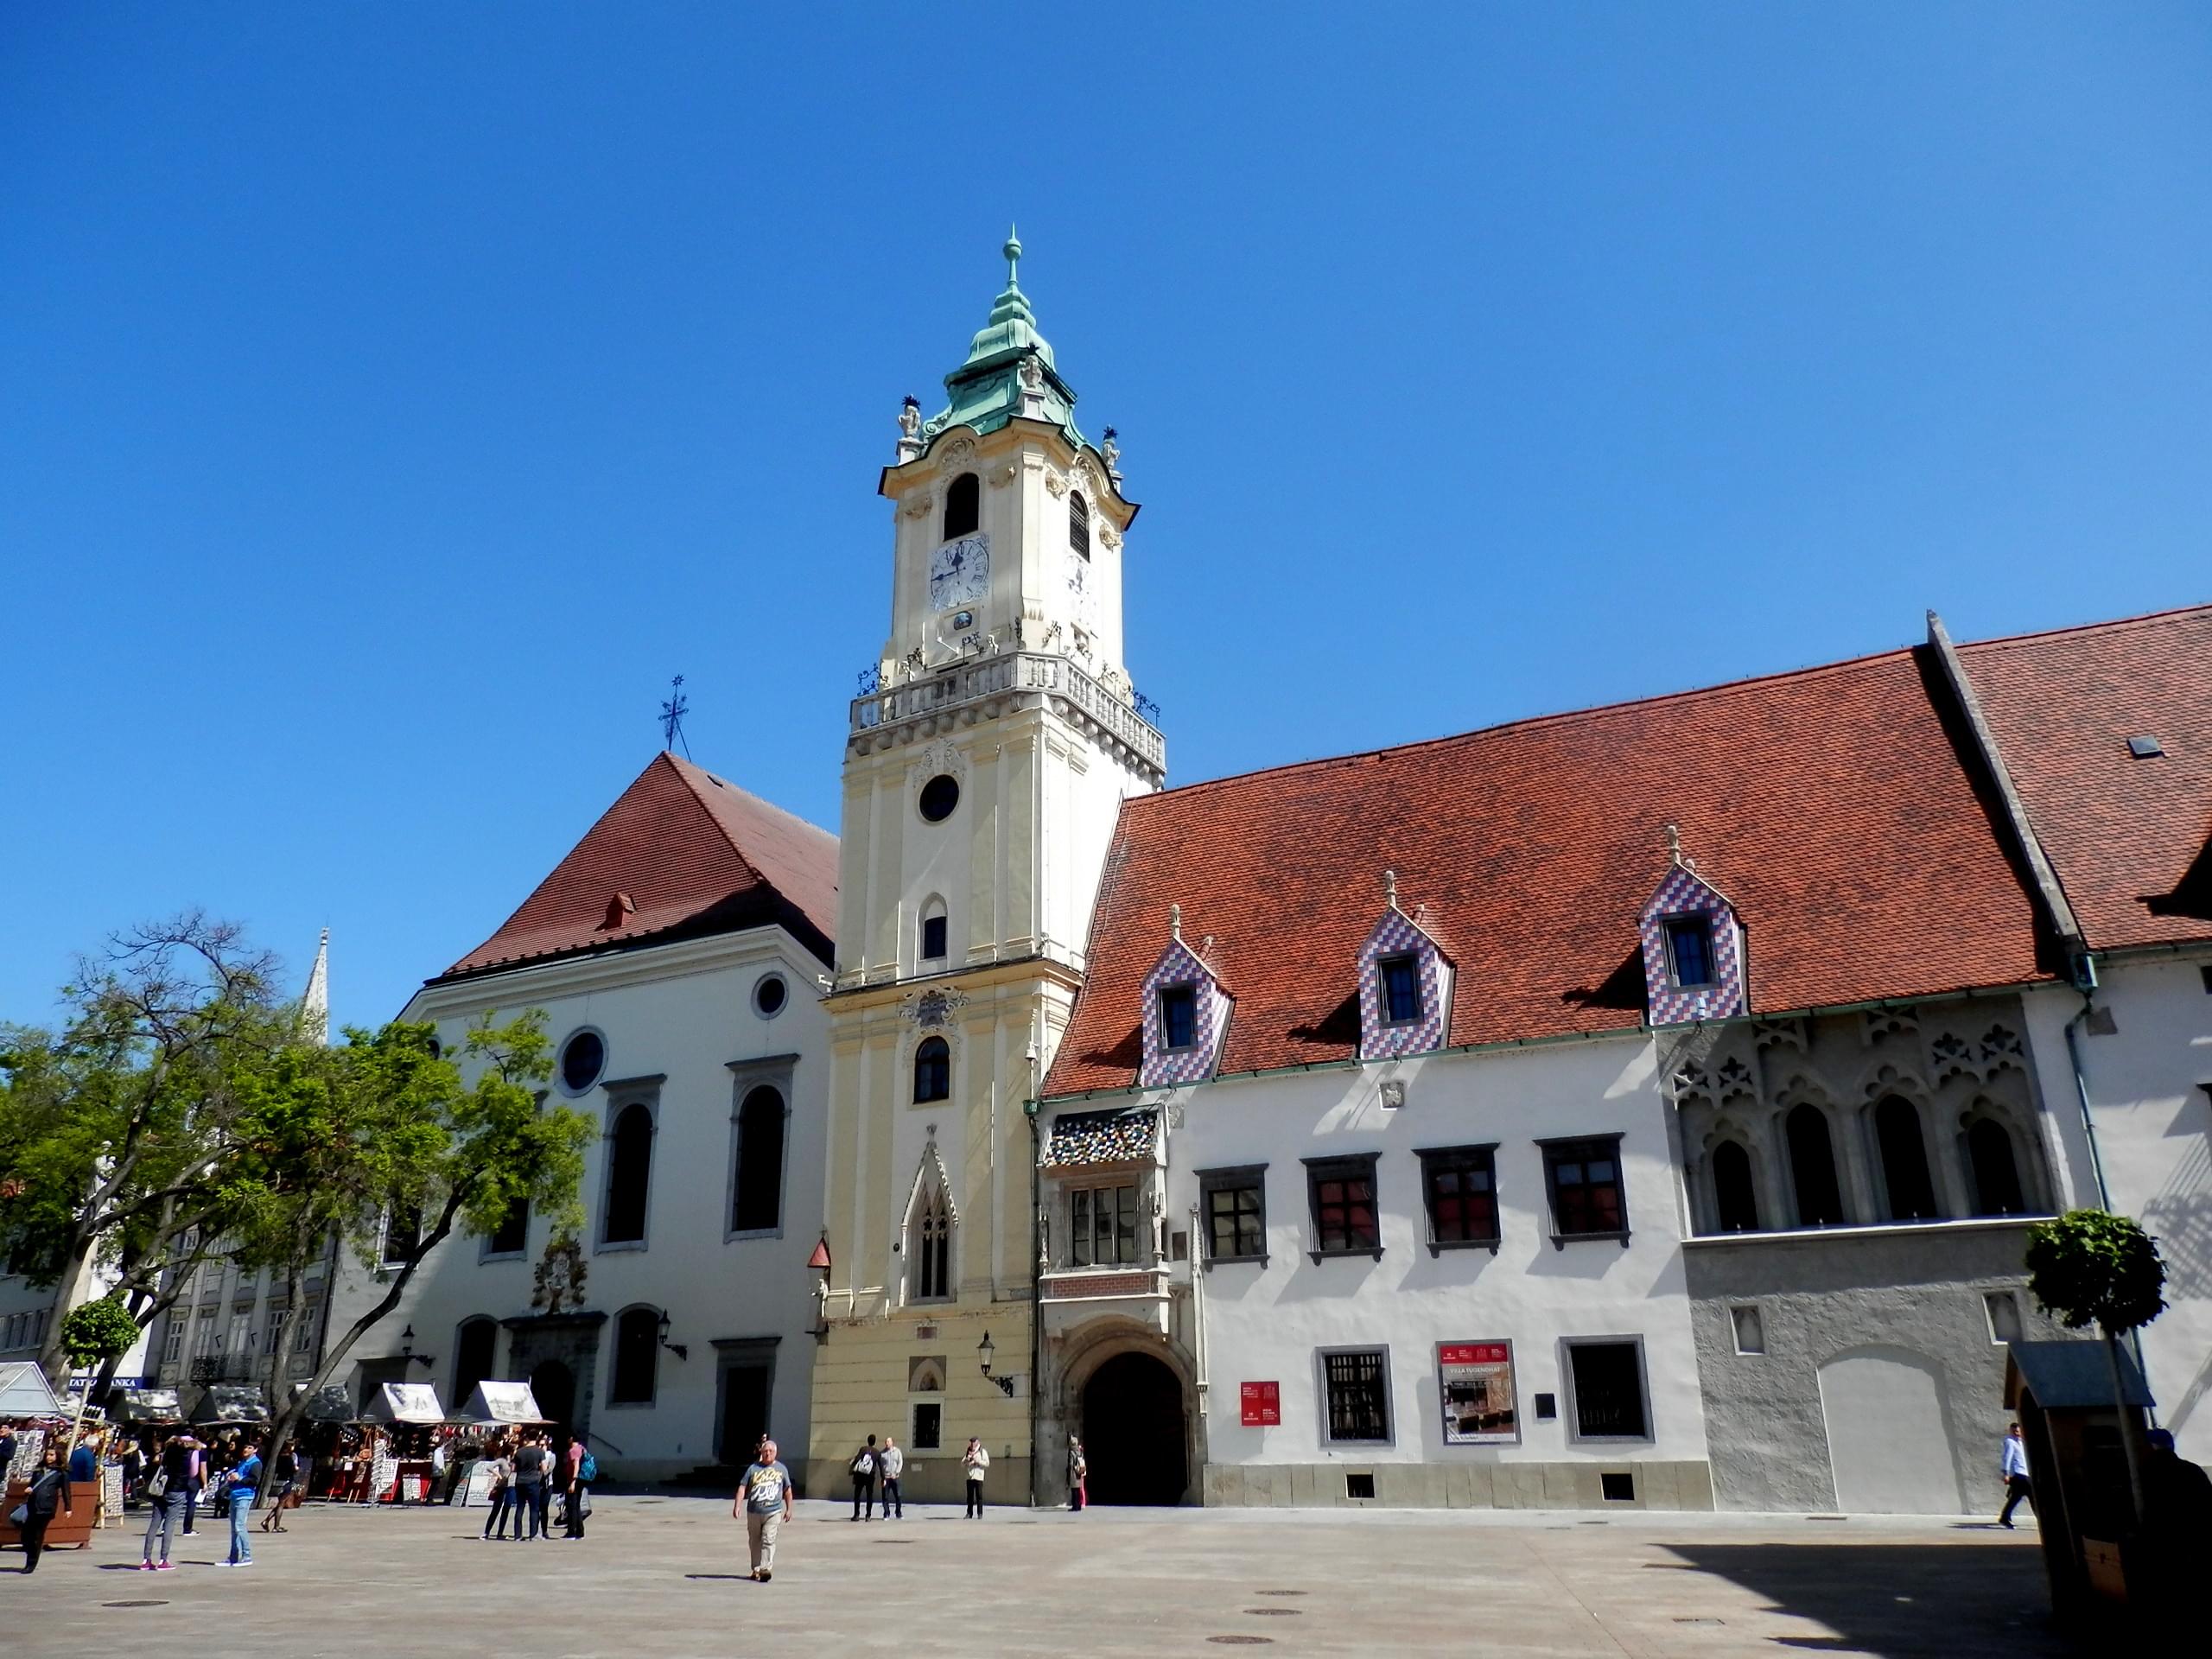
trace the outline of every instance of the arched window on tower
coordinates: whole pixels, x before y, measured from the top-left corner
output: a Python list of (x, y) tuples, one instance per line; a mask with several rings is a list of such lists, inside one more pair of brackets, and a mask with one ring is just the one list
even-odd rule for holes
[(1845, 1221), (1827, 1117), (1818, 1107), (1805, 1103), (1791, 1111), (1786, 1121), (1786, 1135), (1799, 1226), (1832, 1225)]
[(633, 1103), (620, 1111), (608, 1137), (607, 1173), (601, 1235), (602, 1243), (642, 1243), (645, 1239), (654, 1128), (652, 1112), (643, 1103)]
[(1071, 492), (1069, 499), (1069, 537), (1071, 548), (1080, 557), (1088, 560), (1091, 556), (1090, 511), (1086, 499), (1078, 493)]
[(617, 1316), (608, 1404), (651, 1404), (656, 1393), (660, 1310), (648, 1306), (634, 1306)]
[(947, 1196), (934, 1183), (925, 1184), (918, 1193), (910, 1222), (907, 1248), (909, 1300), (919, 1301), (949, 1300), (953, 1294), (950, 1269), (952, 1218)]
[(943, 962), (949, 955), (948, 921), (945, 903), (941, 898), (932, 897), (924, 906), (920, 919), (918, 944), (918, 956), (924, 963)]
[(950, 1047), (943, 1038), (932, 1036), (923, 1040), (916, 1048), (913, 1066), (913, 1103), (923, 1103), (950, 1099)]
[(953, 480), (946, 493), (942, 539), (947, 541), (974, 533), (980, 526), (980, 484), (977, 474), (965, 472)]
[(1929, 1219), (1939, 1214), (1919, 1115), (1910, 1103), (1892, 1095), (1878, 1103), (1874, 1114), (1877, 1141), (1891, 1219), (1900, 1220)]
[(2002, 1122), (1986, 1117), (1976, 1119), (1967, 1129), (1965, 1139), (1973, 1182), (1976, 1213), (1986, 1216), (2026, 1213), (2027, 1207), (2012, 1135)]
[(1713, 1151), (1710, 1162), (1718, 1226), (1724, 1232), (1756, 1230), (1760, 1227), (1750, 1154), (1742, 1144), (1732, 1140), (1721, 1141)]
[(456, 1332), (452, 1397), (457, 1405), (467, 1401), (479, 1383), (494, 1376), (499, 1325), (489, 1316), (476, 1316), (462, 1322)]
[(730, 1230), (734, 1232), (772, 1230), (779, 1225), (786, 1113), (785, 1101), (778, 1089), (764, 1084), (748, 1091), (739, 1110), (737, 1160)]

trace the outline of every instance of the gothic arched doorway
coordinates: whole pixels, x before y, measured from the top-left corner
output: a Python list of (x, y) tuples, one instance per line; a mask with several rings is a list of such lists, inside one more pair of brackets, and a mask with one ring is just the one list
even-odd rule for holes
[(561, 1429), (567, 1430), (573, 1425), (575, 1385), (574, 1372), (564, 1362), (550, 1359), (535, 1367), (529, 1378), (531, 1392), (544, 1416)]
[(1092, 1503), (1124, 1505), (1177, 1505), (1184, 1500), (1187, 1484), (1187, 1421), (1181, 1381), (1171, 1367), (1150, 1355), (1133, 1351), (1104, 1360), (1084, 1386), (1081, 1429), (1088, 1468), (1087, 1491)]

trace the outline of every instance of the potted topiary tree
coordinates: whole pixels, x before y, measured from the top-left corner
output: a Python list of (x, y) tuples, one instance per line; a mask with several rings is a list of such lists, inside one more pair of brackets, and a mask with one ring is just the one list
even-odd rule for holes
[[(118, 1295), (82, 1303), (65, 1315), (61, 1324), (60, 1349), (71, 1369), (99, 1367), (128, 1353), (139, 1338), (139, 1327)], [(73, 1454), (79, 1436), (85, 1408), (91, 1390), (89, 1385), (77, 1393), (76, 1408), (66, 1456)]]
[[(2104, 1341), (2116, 1412), (2125, 1410), (2118, 1352), (2121, 1338), (2153, 1320), (2166, 1306), (2161, 1292), (2167, 1273), (2154, 1241), (2133, 1219), (2098, 1210), (2077, 1210), (2031, 1228), (2024, 1262), (2031, 1291), (2041, 1309), (2076, 1331), (2095, 1325)], [(2139, 1527), (2144, 1510), (2144, 1494), (2136, 1446), (2123, 1427), (2121, 1437), (2135, 1523)]]

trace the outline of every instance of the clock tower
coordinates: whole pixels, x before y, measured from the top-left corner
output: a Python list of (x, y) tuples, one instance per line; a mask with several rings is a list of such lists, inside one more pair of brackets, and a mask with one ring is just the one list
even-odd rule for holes
[(1074, 423), (1075, 398), (1016, 279), (1021, 245), (1009, 237), (1007, 279), (931, 418), (910, 397), (880, 491), (893, 505), (890, 632), (851, 709), (843, 766), (837, 968), (830, 996), (830, 1134), (809, 1476), (810, 1491), (836, 1491), (855, 1446), (888, 1431), (908, 1447), (906, 1490), (918, 1499), (958, 1496), (966, 1436), (981, 1434), (993, 1458), (988, 1497), (1025, 1502), (1029, 1495), (1035, 1154), (1027, 1111), (1083, 982), (1090, 912), (1121, 800), (1163, 782), (1165, 744), (1134, 690), (1122, 658), (1122, 560), (1136, 505), (1123, 496), (1110, 428), (1094, 447)]

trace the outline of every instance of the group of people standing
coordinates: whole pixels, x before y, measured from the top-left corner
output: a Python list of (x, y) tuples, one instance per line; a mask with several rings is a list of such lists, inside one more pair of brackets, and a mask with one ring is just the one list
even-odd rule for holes
[(272, 1471), (264, 1463), (258, 1439), (232, 1435), (212, 1448), (187, 1429), (180, 1429), (156, 1441), (141, 1491), (150, 1512), (143, 1545), (141, 1571), (171, 1570), (171, 1545), (175, 1535), (191, 1535), (201, 1499), (219, 1500), (226, 1508), (230, 1531), (229, 1554), (220, 1566), (240, 1567), (253, 1564), (249, 1526), (257, 1500), (266, 1489), (270, 1499), (270, 1513), (264, 1518), (264, 1531), (283, 1531), (282, 1514), (296, 1484), (296, 1455), (287, 1446)]
[(499, 1439), (487, 1446), (479, 1467), (488, 1465), (492, 1476), (491, 1510), (481, 1534), (486, 1540), (505, 1540), (508, 1519), (512, 1515), (516, 1541), (550, 1537), (549, 1518), (552, 1497), (556, 1491), (563, 1496), (563, 1537), (582, 1541), (589, 1511), (589, 1487), (597, 1477), (596, 1459), (581, 1440), (569, 1439), (563, 1450), (555, 1448), (550, 1433), (524, 1432), (512, 1450)]

